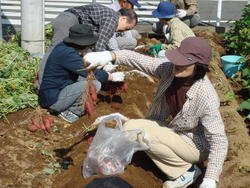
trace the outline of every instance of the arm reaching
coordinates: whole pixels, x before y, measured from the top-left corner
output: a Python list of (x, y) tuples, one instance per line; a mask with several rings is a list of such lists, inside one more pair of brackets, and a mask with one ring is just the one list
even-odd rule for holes
[(87, 63), (85, 64), (89, 66), (85, 69), (94, 69), (98, 67), (99, 68), (103, 68), (103, 66), (104, 66), (113, 60), (113, 58), (111, 54), (112, 53), (108, 51), (105, 51), (101, 52), (91, 52), (87, 54), (83, 57), (84, 63)]

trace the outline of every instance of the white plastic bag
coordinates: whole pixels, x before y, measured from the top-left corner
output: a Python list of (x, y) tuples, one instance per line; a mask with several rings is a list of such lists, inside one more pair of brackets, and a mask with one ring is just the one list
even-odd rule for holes
[(84, 179), (92, 175), (101, 174), (105, 175), (118, 174), (122, 174), (125, 168), (131, 161), (133, 155), (136, 151), (149, 149), (147, 146), (139, 143), (139, 138), (144, 137), (144, 132), (140, 130), (133, 130), (125, 131), (121, 130), (122, 124), (121, 120), (119, 116), (109, 118), (116, 120), (116, 128), (109, 128), (105, 126), (105, 121), (110, 119), (105, 117), (101, 122), (96, 133), (88, 151), (87, 156), (83, 163), (83, 173)]

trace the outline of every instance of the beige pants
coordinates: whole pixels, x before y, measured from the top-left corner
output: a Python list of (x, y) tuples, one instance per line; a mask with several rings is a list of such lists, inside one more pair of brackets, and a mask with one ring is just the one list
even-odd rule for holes
[(179, 135), (175, 133), (170, 129), (164, 126), (165, 123), (162, 122), (143, 119), (137, 119), (133, 120), (130, 120), (124, 124), (123, 129), (126, 130), (130, 130), (137, 129), (144, 130), (147, 142), (146, 142), (150, 148), (150, 149), (146, 151), (148, 155), (153, 161), (168, 177), (168, 178), (173, 179), (177, 178), (185, 172), (191, 167), (193, 163), (198, 163), (201, 157), (199, 151), (190, 145), (185, 142)]

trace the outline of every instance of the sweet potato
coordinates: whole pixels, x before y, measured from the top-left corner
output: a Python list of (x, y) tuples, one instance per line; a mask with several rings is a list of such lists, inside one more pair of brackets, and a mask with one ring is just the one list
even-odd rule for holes
[(117, 93), (118, 88), (116, 87), (110, 89), (110, 94), (113, 95)]
[(125, 81), (121, 87), (121, 90), (125, 92), (129, 91), (128, 90), (128, 85)]
[(85, 103), (85, 108), (89, 116), (92, 116), (94, 111), (94, 107), (93, 103), (92, 98), (88, 96)]
[(49, 115), (47, 116), (47, 120), (48, 118), (51, 124), (52, 125), (53, 125), (55, 121), (54, 118), (55, 117), (53, 117)]
[(50, 128), (52, 124), (51, 123), (50, 118), (49, 120), (48, 116), (43, 116), (42, 118), (45, 129), (46, 130), (48, 131)]
[(36, 131), (36, 130), (40, 129), (40, 128), (34, 125), (30, 125), (27, 127), (27, 131), (28, 130), (32, 132)]
[(33, 125), (37, 127), (39, 129), (46, 130), (46, 129), (41, 117), (39, 116), (35, 116), (31, 118), (32, 124)]
[(92, 142), (94, 138), (95, 137), (91, 136), (89, 137), (88, 137), (86, 141), (87, 141), (88, 144), (92, 143)]
[(97, 100), (96, 88), (94, 84), (93, 83), (89, 83), (88, 88), (89, 90), (89, 94), (94, 102)]
[(43, 130), (47, 130), (44, 124), (42, 122), (40, 125), (40, 129)]
[(37, 116), (33, 117), (31, 119), (33, 125), (39, 127), (40, 127), (40, 118)]

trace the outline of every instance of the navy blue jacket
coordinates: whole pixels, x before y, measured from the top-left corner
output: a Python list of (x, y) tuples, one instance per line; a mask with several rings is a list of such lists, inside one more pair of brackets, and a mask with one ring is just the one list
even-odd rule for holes
[[(58, 98), (60, 91), (67, 86), (76, 82), (79, 76), (87, 77), (87, 72), (83, 71), (78, 71), (84, 68), (83, 65), (82, 57), (77, 53), (76, 49), (68, 46), (62, 42), (54, 48), (49, 56), (45, 67), (42, 82), (39, 91), (39, 102), (42, 107), (47, 108), (56, 102)], [(94, 73), (95, 77), (102, 83), (106, 82), (108, 78), (108, 73), (102, 70), (96, 70)]]

